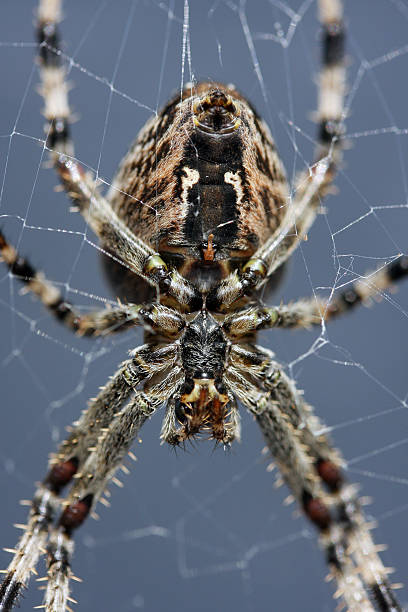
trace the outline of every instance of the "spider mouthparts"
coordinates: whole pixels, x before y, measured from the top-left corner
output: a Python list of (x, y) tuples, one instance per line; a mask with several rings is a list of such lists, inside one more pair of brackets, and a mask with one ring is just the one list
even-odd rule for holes
[(195, 378), (191, 381), (192, 385), (192, 390), (181, 395), (179, 408), (177, 417), (181, 427), (178, 432), (179, 441), (184, 441), (198, 434), (205, 432), (210, 432), (210, 438), (228, 445), (236, 436), (228, 420), (229, 412), (226, 408), (229, 403), (229, 399), (228, 395), (217, 390), (214, 379), (206, 378)]
[(200, 410), (205, 408), (210, 402), (216, 399), (225, 405), (228, 401), (228, 395), (219, 392), (215, 386), (214, 379), (206, 378), (199, 378), (201, 379), (193, 378), (194, 384), (192, 391), (190, 393), (181, 395), (181, 402), (188, 405), (192, 403), (197, 404), (197, 406)]

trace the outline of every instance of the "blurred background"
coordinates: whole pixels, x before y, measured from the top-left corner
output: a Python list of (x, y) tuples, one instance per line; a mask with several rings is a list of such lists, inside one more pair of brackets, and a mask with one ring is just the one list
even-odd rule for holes
[[(257, 612), (265, 610), (333, 611), (332, 585), (322, 581), (327, 571), (312, 527), (282, 503), (288, 491), (274, 488), (275, 475), (267, 472), (261, 436), (250, 416), (242, 412), (242, 442), (225, 451), (203, 441), (182, 452), (158, 444), (162, 416), (158, 413), (142, 431), (142, 442), (133, 449), (138, 458), (121, 490), (111, 485), (112, 509), (99, 506), (100, 521), (90, 520), (77, 534), (73, 572), (84, 580), (72, 588), (81, 610), (100, 610), (160, 612), (166, 610)], [(316, 106), (315, 82), (319, 66), (320, 43), (315, 0), (217, 0), (190, 0), (185, 61), (182, 65), (184, 4), (182, 0), (73, 0), (65, 5), (65, 17), (61, 27), (72, 86), (69, 99), (78, 122), (72, 126), (77, 158), (109, 187), (117, 165), (144, 122), (188, 79), (211, 79), (234, 83), (253, 103), (271, 127), (290, 179), (311, 161), (316, 128), (310, 118)], [(336, 183), (340, 195), (327, 198), (326, 208), (292, 259), (284, 281), (272, 300), (277, 303), (318, 292), (325, 295), (407, 251), (408, 203), (407, 164), (408, 103), (408, 3), (404, 0), (349, 0), (344, 3), (348, 34), (348, 150)], [(396, 566), (395, 582), (407, 581), (406, 523), (408, 515), (407, 424), (408, 283), (370, 308), (362, 308), (322, 330), (263, 333), (259, 341), (273, 350), (326, 424), (348, 463), (348, 478), (361, 484), (362, 493), (374, 499), (366, 511), (378, 521), (375, 540), (390, 547), (382, 556), (386, 565)], [(2, 388), (0, 440), (1, 545), (13, 546), (18, 534), (11, 524), (24, 522), (26, 511), (17, 501), (32, 496), (33, 484), (45, 474), (47, 455), (65, 435), (64, 431), (130, 350), (141, 343), (141, 333), (132, 331), (104, 340), (78, 339), (51, 318), (31, 296), (21, 295), (21, 285), (0, 266), (0, 376)], [(36, 2), (3, 0), (0, 9), (0, 223), (9, 239), (73, 301), (85, 310), (114, 299), (102, 276), (96, 239), (78, 214), (70, 213), (66, 196), (52, 191), (57, 182), (52, 170), (44, 168), (44, 136), (32, 28)], [(42, 601), (34, 580), (20, 605), (25, 612)], [(1, 552), (1, 568), (8, 564), (9, 554)], [(400, 591), (402, 602), (408, 601), (407, 591)]]

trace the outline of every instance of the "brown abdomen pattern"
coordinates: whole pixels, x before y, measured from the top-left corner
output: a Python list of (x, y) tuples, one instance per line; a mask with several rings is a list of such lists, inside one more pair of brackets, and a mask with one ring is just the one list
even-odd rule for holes
[(183, 263), (201, 261), (211, 235), (215, 261), (231, 260), (233, 267), (245, 261), (278, 227), (285, 212), (288, 190), (284, 171), (268, 129), (244, 97), (231, 87), (215, 83), (200, 83), (191, 90), (190, 86), (168, 103), (159, 114), (148, 121), (123, 160), (109, 193), (111, 205), (132, 231), (161, 253), (170, 253), (180, 269)]

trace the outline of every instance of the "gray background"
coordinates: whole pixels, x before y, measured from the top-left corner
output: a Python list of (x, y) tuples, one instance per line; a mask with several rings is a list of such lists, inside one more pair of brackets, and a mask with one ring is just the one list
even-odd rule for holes
[[(150, 611), (178, 610), (254, 612), (264, 610), (335, 610), (331, 586), (322, 581), (326, 571), (312, 528), (282, 504), (287, 491), (275, 489), (261, 452), (262, 440), (250, 417), (243, 415), (243, 441), (226, 453), (204, 442), (177, 454), (159, 444), (160, 414), (143, 431), (143, 442), (135, 449), (139, 462), (124, 479), (125, 489), (112, 488), (112, 509), (99, 508), (100, 522), (90, 521), (78, 532), (74, 571), (85, 580), (73, 588), (81, 610)], [(350, 0), (345, 3), (349, 34), (349, 78), (352, 88), (351, 110), (347, 125), (351, 146), (337, 184), (341, 195), (327, 199), (327, 213), (319, 217), (307, 240), (299, 249), (275, 301), (295, 299), (319, 288), (333, 288), (340, 265), (340, 285), (407, 250), (407, 137), (402, 130), (407, 127), (408, 3), (403, 0)], [(407, 457), (407, 289), (406, 285), (372, 309), (365, 308), (323, 330), (263, 333), (262, 342), (274, 349), (325, 422), (333, 427), (333, 437), (349, 462), (349, 477), (361, 483), (364, 494), (375, 498), (368, 511), (380, 521), (375, 540), (391, 545), (383, 555), (386, 564), (398, 567), (395, 581), (406, 581)], [(64, 435), (64, 430), (141, 336), (132, 332), (104, 342), (78, 339), (53, 321), (35, 301), (19, 293), (20, 286), (0, 268), (0, 371), (2, 386), (0, 441), (1, 545), (12, 546), (17, 535), (11, 524), (24, 521), (25, 512), (17, 500), (31, 496), (34, 482), (44, 474), (47, 454)], [(73, 126), (77, 157), (110, 183), (119, 160), (142, 125), (180, 84), (183, 2), (175, 0), (175, 18), (169, 19), (165, 1), (77, 1), (66, 2), (63, 32), (67, 53), (76, 63), (70, 73), (72, 106), (80, 120)], [(68, 299), (86, 307), (99, 305), (98, 298), (111, 298), (100, 273), (97, 249), (84, 240), (85, 225), (79, 216), (68, 212), (66, 197), (51, 191), (56, 182), (53, 172), (42, 167), (42, 102), (36, 91), (38, 76), (33, 67), (32, 25), (35, 2), (2, 0), (0, 24), (0, 169), (5, 172), (0, 211), (0, 222), (21, 251), (66, 289)], [(272, 127), (290, 178), (310, 160), (315, 129), (309, 114), (315, 107), (314, 77), (318, 66), (318, 31), (315, 2), (302, 3), (306, 10), (286, 50), (272, 40), (254, 40), (265, 89), (262, 93), (234, 3), (190, 0), (190, 36), (194, 76), (235, 83), (254, 103)], [(290, 25), (289, 9), (300, 10), (301, 0), (287, 2), (250, 0), (246, 12), (250, 33), (277, 34), (277, 22), (286, 34)], [(32, 585), (20, 607), (25, 611), (40, 603), (41, 596)], [(402, 51), (375, 66), (363, 64), (397, 49)], [(1, 552), (3, 568), (10, 556)]]

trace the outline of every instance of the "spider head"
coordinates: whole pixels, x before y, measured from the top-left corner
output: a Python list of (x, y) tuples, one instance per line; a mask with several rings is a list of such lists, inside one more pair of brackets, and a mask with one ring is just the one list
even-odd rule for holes
[(234, 429), (227, 420), (230, 412), (230, 403), (231, 399), (222, 380), (227, 358), (229, 343), (216, 320), (207, 311), (202, 310), (187, 326), (180, 342), (182, 364), (185, 374), (185, 380), (175, 406), (175, 416), (180, 426), (175, 443), (183, 441), (202, 432), (209, 432), (211, 438), (228, 445), (236, 436)]
[(226, 445), (236, 437), (234, 428), (226, 421), (230, 411), (229, 407), (230, 399), (222, 382), (207, 378), (186, 379), (179, 401), (176, 404), (176, 417), (181, 427), (178, 433), (178, 441), (183, 441), (203, 432), (208, 432), (210, 437)]
[(224, 369), (227, 356), (228, 342), (219, 324), (209, 312), (205, 310), (201, 310), (189, 324), (187, 325), (181, 340), (181, 356), (184, 370), (186, 374), (186, 380), (215, 380), (221, 378)]

